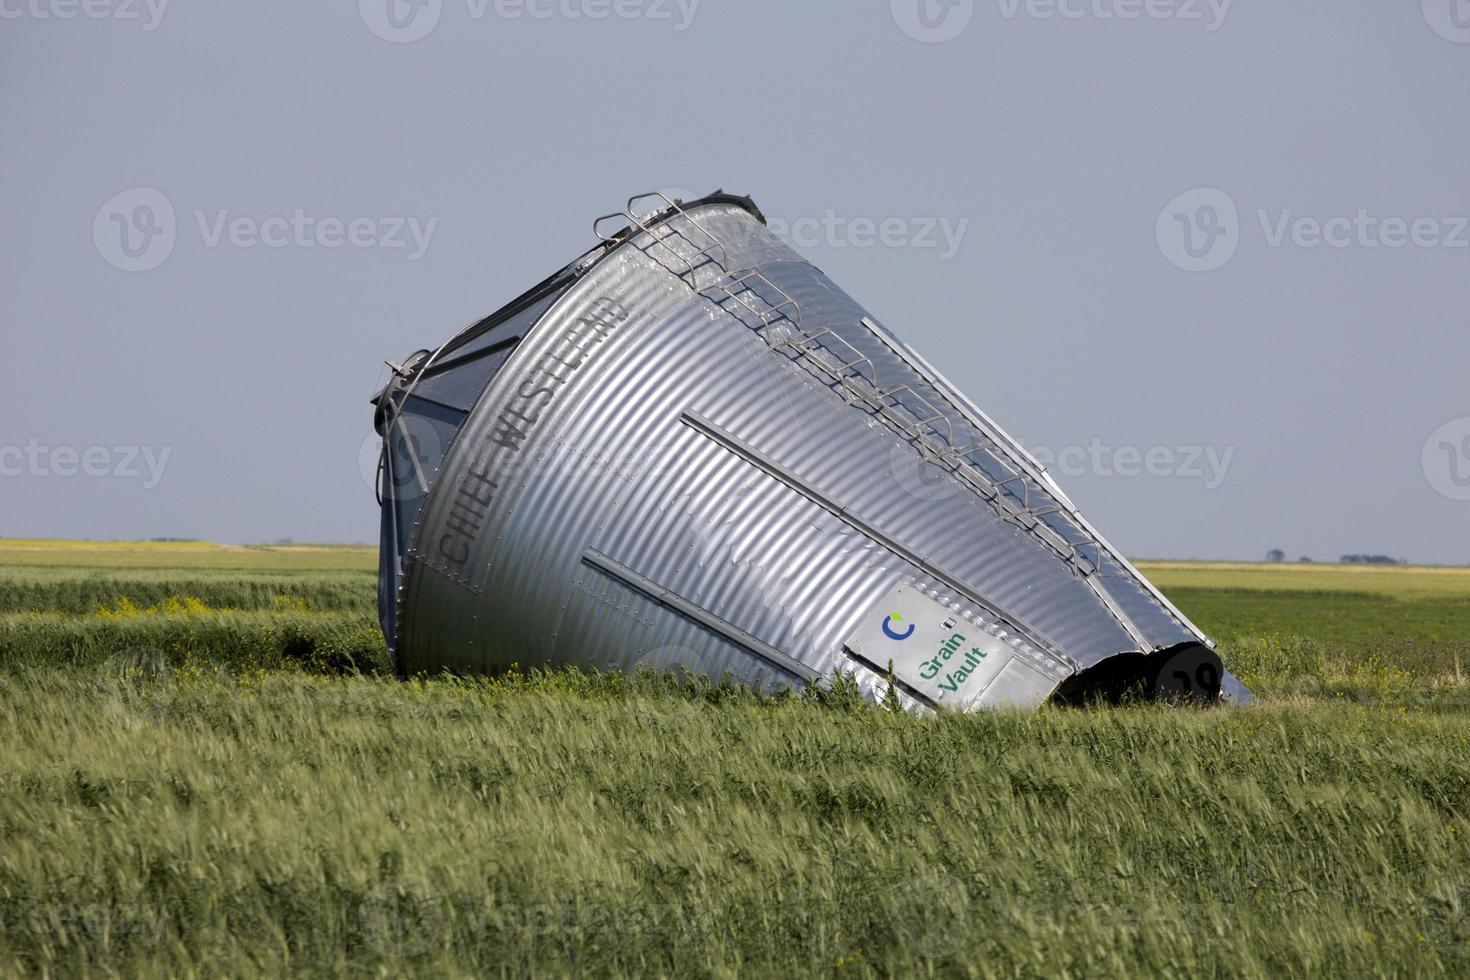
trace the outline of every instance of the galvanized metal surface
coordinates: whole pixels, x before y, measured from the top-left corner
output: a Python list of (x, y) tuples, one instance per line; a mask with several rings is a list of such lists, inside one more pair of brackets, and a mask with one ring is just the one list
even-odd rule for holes
[[(1083, 520), (1051, 480), (1006, 434), (819, 271), (770, 235), (752, 208), (719, 200), (640, 219), (561, 294), (490, 380), (443, 457), (413, 529), (397, 591), (394, 644), (403, 671), (495, 672), (511, 666), (567, 664), (626, 670), (645, 664), (731, 676), (763, 688), (804, 684), (846, 669), (876, 698), (886, 681), (844, 643), (900, 588), (1007, 637), (1019, 665), (966, 704), (1030, 703), (1067, 677), (1117, 655), (1209, 642)], [(911, 684), (901, 700), (918, 708), (931, 699)]]

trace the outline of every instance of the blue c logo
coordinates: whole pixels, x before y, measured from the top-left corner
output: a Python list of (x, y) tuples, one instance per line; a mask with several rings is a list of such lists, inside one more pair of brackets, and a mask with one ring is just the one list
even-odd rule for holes
[(902, 621), (902, 615), (895, 613), (890, 613), (884, 620), (882, 624), (882, 632), (891, 639), (899, 641), (905, 640), (912, 636), (915, 631), (915, 625), (909, 624), (904, 632), (895, 631), (893, 624)]

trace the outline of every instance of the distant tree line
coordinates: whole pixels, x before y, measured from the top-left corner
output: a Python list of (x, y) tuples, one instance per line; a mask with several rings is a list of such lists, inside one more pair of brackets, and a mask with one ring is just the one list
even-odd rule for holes
[[(1397, 559), (1386, 555), (1348, 554), (1341, 557), (1340, 562), (1347, 564), (1370, 564), (1377, 565), (1400, 564), (1407, 564), (1407, 560)], [(1266, 562), (1283, 562), (1287, 556), (1282, 549), (1273, 549), (1267, 552)], [(1296, 560), (1301, 563), (1309, 563), (1313, 560), (1306, 555)]]

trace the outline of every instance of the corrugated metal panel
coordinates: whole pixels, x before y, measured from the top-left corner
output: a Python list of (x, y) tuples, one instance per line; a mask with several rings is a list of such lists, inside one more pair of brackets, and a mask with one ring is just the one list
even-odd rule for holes
[[(613, 248), (556, 302), (490, 383), (443, 462), (414, 534), (402, 595), (399, 646), (406, 670), (495, 671), (511, 664), (680, 665), (769, 687), (854, 667), (843, 640), (895, 585), (909, 581), (965, 616), (997, 616), (1019, 637), (1028, 663), (1055, 681), (1113, 655), (1203, 639), (1073, 514), (1069, 504), (938, 379), (819, 271), (769, 235), (750, 210), (731, 204), (710, 204), (666, 219)], [(879, 680), (861, 669), (859, 681), (876, 694)]]

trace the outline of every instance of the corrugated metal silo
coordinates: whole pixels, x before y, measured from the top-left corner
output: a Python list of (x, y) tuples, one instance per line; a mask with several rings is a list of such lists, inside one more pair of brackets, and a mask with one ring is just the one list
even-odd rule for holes
[(890, 661), (903, 702), (909, 707), (1032, 705), (1141, 682), (1156, 693), (1249, 697), (1220, 667), (1209, 640), (1091, 527), (1050, 478), (999, 426), (817, 269), (771, 235), (751, 200), (718, 193), (686, 204), (651, 194), (596, 222), (600, 245), (491, 316), (402, 364), (375, 401), (384, 442), (380, 614), (400, 672), (496, 672), (511, 664), (682, 668), (771, 689), (810, 684), (849, 670), (872, 697), (882, 696)]

